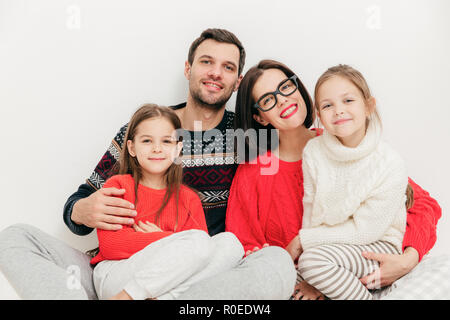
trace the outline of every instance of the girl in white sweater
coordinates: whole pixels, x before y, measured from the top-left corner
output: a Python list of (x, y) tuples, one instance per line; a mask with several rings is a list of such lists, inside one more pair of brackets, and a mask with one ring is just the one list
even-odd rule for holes
[(310, 140), (303, 153), (304, 196), (303, 200), (304, 210), (302, 227), (299, 233), (298, 244), (287, 249), (293, 255), (299, 254), (298, 270), (301, 277), (310, 285), (330, 299), (372, 299), (372, 294), (358, 279), (377, 270), (379, 266), (377, 261), (366, 260), (360, 253), (364, 251), (401, 254), (403, 236), (406, 225), (406, 194), (408, 179), (405, 165), (402, 159), (394, 150), (381, 140), (381, 123), (376, 108), (375, 99), (371, 96), (367, 83), (358, 71), (346, 65), (340, 65), (328, 69), (318, 80), (315, 90), (315, 108), (325, 129), (323, 136)]

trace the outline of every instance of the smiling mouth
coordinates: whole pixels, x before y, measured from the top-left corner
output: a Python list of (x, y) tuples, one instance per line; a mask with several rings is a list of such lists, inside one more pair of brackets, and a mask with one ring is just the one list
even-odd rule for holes
[(280, 115), (280, 117), (284, 119), (288, 118), (294, 114), (297, 110), (298, 109), (298, 105), (296, 104), (292, 104), (294, 105), (290, 105), (288, 108), (284, 109)]
[(164, 158), (148, 158), (148, 160), (155, 161), (161, 161), (166, 159)]
[(338, 120), (333, 123), (334, 125), (338, 125), (343, 124), (353, 119), (340, 119)]
[(219, 91), (224, 88), (223, 87), (222, 85), (216, 82), (206, 81), (204, 81), (203, 84), (204, 85), (208, 87), (209, 88), (211, 88), (216, 91)]

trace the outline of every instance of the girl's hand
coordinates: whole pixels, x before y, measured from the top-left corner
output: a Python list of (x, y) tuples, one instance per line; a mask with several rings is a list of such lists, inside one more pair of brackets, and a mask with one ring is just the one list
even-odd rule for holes
[(411, 247), (407, 247), (402, 255), (386, 254), (382, 254), (370, 252), (363, 252), (362, 254), (366, 259), (375, 260), (380, 263), (380, 269), (360, 279), (361, 282), (369, 289), (376, 289), (390, 285), (398, 279), (408, 273), (418, 264), (419, 256), (417, 250)]
[(297, 260), (303, 251), (300, 240), (300, 238), (297, 234), (297, 236), (295, 236), (287, 246), (285, 249), (291, 256), (291, 257), (293, 260), (293, 261)]
[[(254, 247), (253, 250), (248, 250), (245, 252), (245, 256), (243, 257), (246, 257), (251, 254), (261, 249), (258, 247)], [(262, 248), (268, 247), (269, 245), (270, 244), (267, 243), (263, 244)]]
[(309, 284), (305, 281), (302, 281), (296, 285), (295, 288), (293, 296), (293, 300), (324, 300), (325, 296), (318, 290), (314, 287)]
[(145, 223), (141, 221), (140, 220), (136, 226), (136, 224), (132, 225), (136, 232), (150, 233), (153, 232), (160, 232), (164, 231), (154, 224), (147, 221)]

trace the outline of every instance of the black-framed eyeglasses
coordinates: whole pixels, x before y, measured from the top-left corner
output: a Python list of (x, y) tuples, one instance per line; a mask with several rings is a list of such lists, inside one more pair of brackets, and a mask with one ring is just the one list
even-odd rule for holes
[(276, 91), (272, 92), (265, 93), (254, 105), (255, 108), (261, 110), (262, 112), (266, 112), (270, 110), (276, 106), (277, 102), (277, 94), (284, 96), (288, 96), (294, 93), (298, 89), (298, 85), (296, 81), (297, 77), (298, 76), (294, 75), (289, 78), (281, 82), (278, 86)]

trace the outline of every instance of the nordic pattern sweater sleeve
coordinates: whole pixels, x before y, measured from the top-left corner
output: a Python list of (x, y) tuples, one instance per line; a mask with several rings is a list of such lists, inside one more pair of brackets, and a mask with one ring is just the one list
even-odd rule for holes
[(403, 250), (407, 247), (413, 247), (419, 252), (419, 261), (429, 252), (436, 242), (436, 229), (437, 223), (442, 214), (441, 208), (435, 199), (430, 196), (428, 192), (424, 190), (409, 177), (409, 182), (413, 189), (414, 193), (414, 202), (412, 207), (408, 210), (406, 230), (403, 241)]
[(73, 232), (74, 234), (82, 236), (91, 233), (93, 229), (84, 225), (80, 225), (75, 223), (71, 218), (71, 216), (74, 204), (79, 200), (87, 197), (96, 191), (96, 190), (86, 183), (79, 186), (78, 190), (69, 197), (66, 202), (64, 206), (63, 215), (63, 219), (69, 230)]

